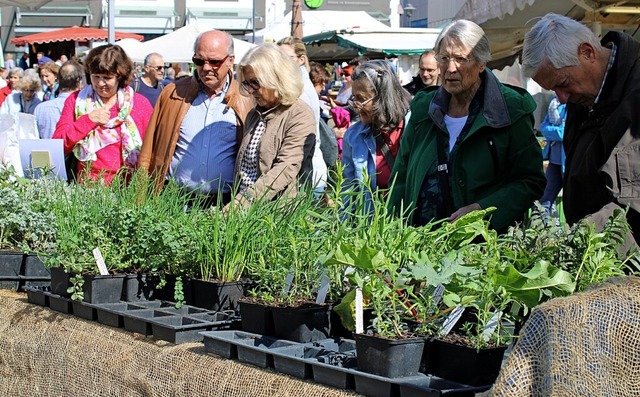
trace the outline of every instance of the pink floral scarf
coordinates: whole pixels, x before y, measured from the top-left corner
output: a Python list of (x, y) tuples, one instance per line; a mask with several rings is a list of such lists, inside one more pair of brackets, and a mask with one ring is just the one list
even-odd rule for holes
[[(133, 104), (134, 90), (128, 86), (117, 90), (117, 105), (118, 112), (116, 117), (108, 121), (105, 125), (97, 126), (83, 139), (74, 146), (73, 152), (77, 159), (84, 162), (97, 160), (96, 152), (109, 145), (118, 142), (122, 138), (122, 156), (125, 166), (132, 169), (136, 166), (142, 142), (140, 133), (131, 115)], [(89, 113), (96, 108), (103, 107), (102, 101), (92, 88), (90, 84), (80, 91), (75, 103), (75, 114), (76, 118)], [(120, 135), (115, 129), (120, 126)]]

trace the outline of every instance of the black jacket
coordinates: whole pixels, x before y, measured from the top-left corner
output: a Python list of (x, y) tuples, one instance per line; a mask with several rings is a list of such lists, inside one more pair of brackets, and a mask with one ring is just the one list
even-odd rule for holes
[(419, 91), (426, 87), (421, 78), (417, 75), (413, 77), (411, 82), (403, 86), (403, 88), (407, 90), (411, 95), (414, 95)]
[(640, 239), (640, 50), (640, 44), (627, 34), (610, 31), (602, 40), (603, 46), (613, 42), (617, 48), (615, 62), (607, 75), (599, 100), (590, 113), (589, 108), (572, 103), (568, 104), (568, 114), (565, 128), (564, 143), (566, 154), (566, 164), (563, 197), (565, 215), (568, 222), (572, 224), (589, 215), (601, 227), (616, 208), (631, 206), (627, 217), (636, 241)]

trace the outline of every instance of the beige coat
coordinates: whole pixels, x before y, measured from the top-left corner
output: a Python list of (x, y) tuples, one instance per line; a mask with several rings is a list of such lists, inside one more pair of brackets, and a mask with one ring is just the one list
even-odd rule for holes
[[(282, 194), (286, 191), (288, 196), (297, 194), (297, 177), (312, 171), (311, 161), (315, 145), (315, 132), (316, 128), (313, 110), (299, 98), (292, 106), (281, 105), (272, 110), (265, 113), (266, 129), (262, 137), (258, 150), (258, 179), (254, 185), (236, 196), (235, 200), (245, 206), (255, 199), (262, 198), (270, 200)], [(253, 109), (248, 115), (246, 121), (245, 134), (240, 147), (236, 164), (236, 183), (239, 183), (240, 165), (255, 129), (260, 120), (261, 114), (257, 109)]]

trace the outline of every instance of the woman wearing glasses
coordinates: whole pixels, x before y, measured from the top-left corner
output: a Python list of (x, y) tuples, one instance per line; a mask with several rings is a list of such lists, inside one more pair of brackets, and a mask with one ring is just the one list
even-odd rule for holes
[(496, 207), (490, 218), (491, 227), (499, 231), (505, 231), (507, 227), (522, 219), (535, 200), (541, 196), (545, 186), (541, 150), (533, 131), (535, 102), (524, 89), (504, 85), (485, 67), (491, 56), (489, 41), (483, 30), (473, 22), (458, 19), (445, 27), (436, 41), (435, 49), (442, 83), (440, 89), (419, 92), (412, 101), (412, 114), (402, 141), (392, 177), (396, 181), (391, 193), (390, 205), (398, 211), (403, 207), (411, 210), (410, 221), (416, 225), (423, 225), (433, 220), (444, 219), (453, 221), (472, 211)]
[(23, 73), (25, 74), (18, 81), (13, 88), (18, 89), (12, 92), (5, 100), (0, 107), (0, 114), (9, 114), (14, 115), (21, 112), (24, 113), (33, 114), (36, 106), (42, 102), (38, 95), (42, 88), (40, 79), (32, 68)]
[(399, 80), (385, 60), (373, 60), (360, 65), (352, 75), (352, 96), (349, 102), (361, 119), (350, 127), (344, 135), (342, 161), (344, 178), (349, 185), (357, 189), (367, 181), (371, 192), (389, 188), (391, 184), (390, 175), (399, 147), (401, 137), (405, 128), (411, 96), (400, 84)]
[(91, 83), (82, 89), (71, 94), (65, 101), (53, 138), (63, 138), (65, 154), (73, 154), (78, 161), (77, 171), (81, 181), (85, 178), (100, 179), (109, 184), (119, 170), (130, 171), (137, 167), (142, 139), (153, 110), (148, 100), (143, 96), (133, 91), (129, 84), (132, 78), (133, 64), (122, 48), (116, 45), (106, 45), (92, 49), (87, 56), (84, 63), (87, 81)]
[(298, 65), (275, 44), (265, 43), (250, 50), (239, 63), (236, 76), (241, 83), (240, 93), (253, 97), (258, 105), (246, 116), (245, 133), (241, 143), (236, 163), (236, 182), (239, 186), (239, 191), (234, 200), (236, 204), (247, 206), (255, 200), (262, 199), (270, 200), (281, 195), (294, 196), (298, 190), (298, 177), (308, 174), (312, 168), (312, 158), (315, 146), (316, 132), (315, 118), (310, 107), (299, 98), (304, 88)]

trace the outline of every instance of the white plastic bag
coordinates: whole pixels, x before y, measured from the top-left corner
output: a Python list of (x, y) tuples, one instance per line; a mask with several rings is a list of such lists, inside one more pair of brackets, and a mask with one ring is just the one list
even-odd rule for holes
[(13, 166), (18, 176), (24, 176), (23, 169), (20, 157), (19, 142), (20, 139), (39, 139), (39, 135), (35, 116), (25, 113), (19, 113), (15, 115), (0, 114), (0, 166), (4, 167)]

